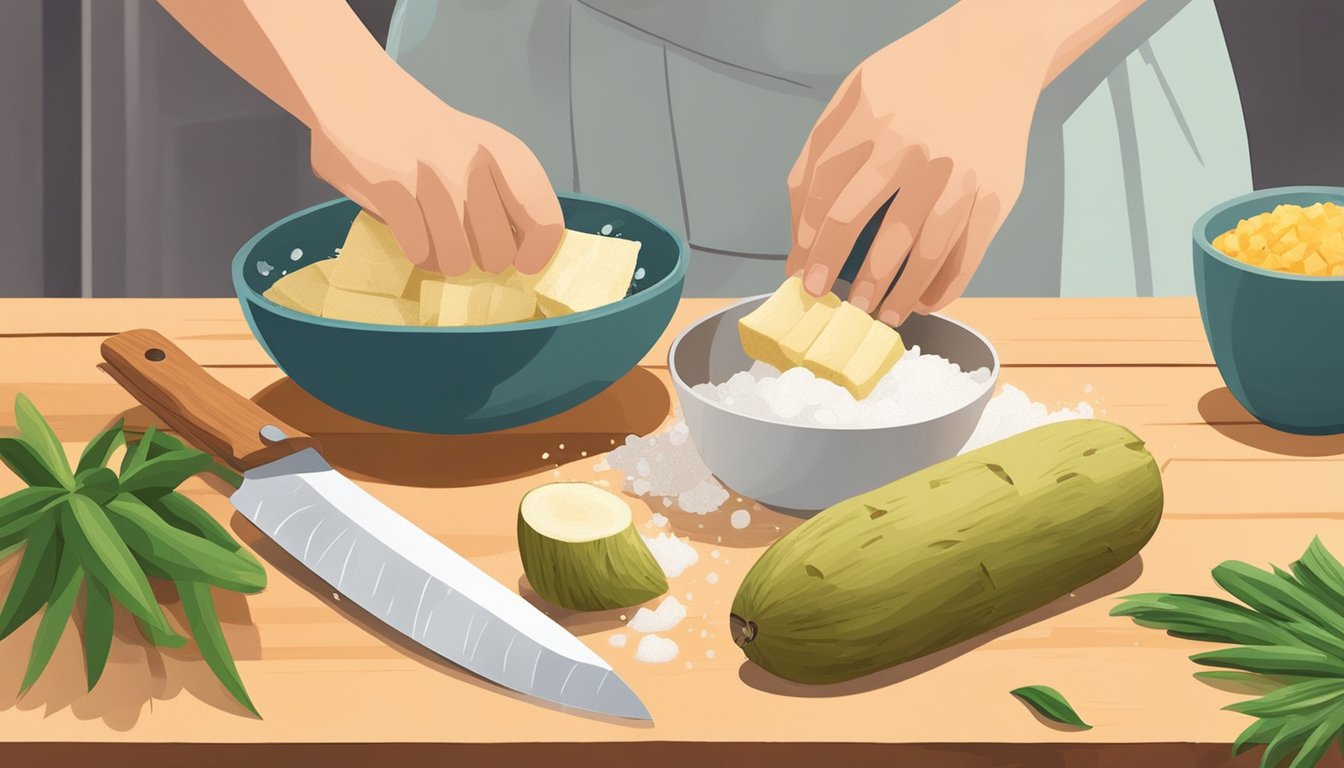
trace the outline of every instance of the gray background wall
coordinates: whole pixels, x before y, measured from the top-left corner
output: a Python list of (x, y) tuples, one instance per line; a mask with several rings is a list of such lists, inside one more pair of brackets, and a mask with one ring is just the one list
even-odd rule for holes
[[(0, 295), (208, 296), (229, 295), (228, 262), (234, 250), (259, 228), (287, 213), (336, 194), (308, 171), (308, 137), (299, 125), (208, 54), (151, 0), (2, 0), (0, 8)], [(1334, 40), (1344, 25), (1344, 4), (1336, 0), (1218, 0), (1217, 4), (1241, 92), (1257, 187), (1302, 183), (1344, 184), (1344, 49)], [(383, 40), (392, 9), (392, 0), (348, 0), (374, 35)]]

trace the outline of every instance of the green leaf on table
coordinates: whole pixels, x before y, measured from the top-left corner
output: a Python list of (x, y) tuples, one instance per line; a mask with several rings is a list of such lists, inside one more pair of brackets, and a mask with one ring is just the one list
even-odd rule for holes
[(239, 674), (223, 633), (209, 585), (196, 582), (177, 582), (178, 591), (193, 638), (200, 649), (203, 658), (219, 680), (238, 702), (254, 715), (260, 717), (248, 694)]
[(1282, 717), (1318, 711), (1324, 706), (1344, 702), (1344, 678), (1316, 678), (1286, 686), (1270, 692), (1256, 699), (1234, 703), (1224, 708), (1228, 710), (1258, 717)]
[(1217, 598), (1178, 594), (1163, 594), (1150, 593), (1128, 596), (1109, 613), (1113, 616), (1129, 617), (1141, 626), (1165, 630), (1174, 637), (1210, 642), (1255, 645), (1294, 644), (1296, 637), (1277, 622), (1243, 606)]
[(100, 678), (107, 662), (114, 633), (115, 613), (111, 597), (106, 588), (95, 579), (89, 578), (85, 584), (85, 607), (83, 627), (83, 640), (88, 690), (92, 690)]
[(174, 580), (201, 581), (235, 591), (254, 594), (266, 586), (266, 572), (255, 562), (239, 556), (236, 551), (229, 550), (172, 526), (134, 495), (122, 493), (106, 505), (114, 528), (136, 557), (162, 571)]
[(168, 634), (172, 632), (147, 581), (145, 574), (101, 507), (85, 497), (73, 494), (67, 499), (62, 511), (61, 530), (67, 541), (76, 551), (89, 574), (106, 586), (110, 594), (153, 628)]
[[(135, 444), (137, 450), (143, 446), (144, 453), (136, 463), (131, 461), (131, 452), (129, 451), (123, 461), (122, 473), (126, 472), (133, 464), (145, 461), (167, 453), (191, 448), (175, 437), (150, 427)], [(242, 483), (242, 476), (214, 460), (203, 470), (212, 473), (236, 489)]]
[(35, 518), (35, 514), (43, 512), (66, 493), (61, 489), (45, 487), (30, 487), (15, 492), (0, 499), (0, 538), (16, 531), (23, 531)]
[(48, 467), (33, 447), (21, 438), (7, 437), (0, 437), (0, 461), (5, 465), (28, 486), (40, 486), (69, 490), (73, 485), (73, 479), (68, 483), (63, 483), (52, 469)]
[(151, 495), (139, 498), (168, 523), (184, 531), (200, 536), (213, 543), (231, 551), (245, 551), (222, 524), (188, 497), (178, 492), (171, 492), (161, 496)]
[(79, 459), (75, 474), (98, 467), (106, 467), (116, 449), (125, 442), (124, 429), (124, 420), (118, 420), (115, 424), (99, 433), (91, 442), (87, 444)]
[(0, 613), (0, 639), (7, 637), (30, 619), (47, 600), (51, 593), (61, 558), (61, 541), (55, 516), (49, 515), (36, 522), (29, 530), (23, 555)]
[(35, 636), (27, 668), (20, 689), (20, 695), (28, 691), (44, 671), (67, 625), (84, 577), (84, 572), (75, 553), (67, 548), (61, 559), (53, 590)]
[(94, 467), (78, 472), (75, 481), (76, 487), (75, 491), (101, 505), (116, 495), (119, 489), (119, 482), (117, 476), (112, 470), (105, 467)]
[(205, 471), (214, 463), (212, 458), (208, 455), (192, 449), (184, 449), (160, 454), (139, 464), (123, 474), (120, 479), (121, 490), (130, 493), (138, 493), (148, 491), (166, 492), (174, 489), (188, 478)]
[(1202, 665), (1250, 671), (1270, 675), (1336, 676), (1344, 678), (1344, 661), (1312, 648), (1297, 646), (1254, 646), (1225, 648), (1193, 655), (1190, 660)]
[(73, 482), (73, 474), (61, 443), (48, 423), (24, 394), (20, 393), (16, 396), (14, 409), (16, 424), (24, 440), (42, 460), (45, 466), (63, 486), (70, 487)]
[(1088, 730), (1093, 727), (1082, 720), (1062, 694), (1053, 688), (1042, 685), (1032, 685), (1015, 689), (1009, 692), (1020, 699), (1040, 715), (1055, 722)]

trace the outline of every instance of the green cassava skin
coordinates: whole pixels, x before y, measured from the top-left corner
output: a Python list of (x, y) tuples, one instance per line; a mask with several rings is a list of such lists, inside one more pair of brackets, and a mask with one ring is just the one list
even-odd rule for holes
[(533, 590), (548, 602), (571, 610), (593, 611), (634, 606), (663, 594), (669, 589), (665, 575), (632, 524), (615, 535), (587, 542), (563, 542), (545, 537), (528, 525), (520, 511), (517, 522), (519, 550), (525, 573)]
[(734, 639), (752, 662), (781, 677), (803, 683), (830, 683), (851, 679), (930, 654), (976, 636), (1042, 606), (1111, 571), (1133, 557), (1152, 536), (1161, 518), (1163, 494), (1159, 469), (1143, 442), (1126, 428), (1102, 421), (1078, 420), (1047, 425), (964, 454), (828, 508), (771, 546), (747, 574), (733, 602), (731, 623)]

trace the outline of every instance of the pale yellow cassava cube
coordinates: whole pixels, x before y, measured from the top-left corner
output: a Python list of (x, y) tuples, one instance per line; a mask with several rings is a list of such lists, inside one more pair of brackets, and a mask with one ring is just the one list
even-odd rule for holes
[(870, 326), (875, 322), (868, 314), (848, 303), (842, 303), (831, 316), (828, 322), (804, 356), (803, 365), (820, 378), (825, 378), (843, 386), (841, 374), (866, 336)]
[(830, 318), (836, 311), (835, 307), (825, 303), (817, 302), (811, 306), (789, 332), (780, 341), (780, 350), (791, 367), (802, 365), (806, 353), (829, 322)]
[(327, 293), (322, 310), (322, 317), (368, 323), (395, 325), (414, 325), (417, 317), (416, 302), (395, 296), (385, 296), (344, 290), (333, 286)]
[(361, 211), (354, 220), (340, 251), (340, 257), (349, 261), (377, 261), (406, 260), (404, 254), (388, 226), (365, 211)]
[(794, 366), (781, 348), (782, 341), (801, 320), (810, 308), (819, 303), (834, 308), (839, 306), (840, 300), (831, 293), (817, 299), (806, 292), (799, 277), (794, 276), (789, 278), (757, 308), (739, 320), (739, 333), (744, 351), (751, 358), (783, 370)]
[(421, 326), (433, 326), (437, 324), (444, 288), (446, 280), (429, 278), (422, 281), (419, 286), (419, 293), (417, 297), (418, 319)]
[(869, 327), (867, 333), (849, 360), (832, 380), (844, 387), (858, 400), (869, 395), (883, 376), (899, 361), (905, 350), (899, 333), (882, 322), (874, 321)]
[(616, 302), (626, 295), (634, 275), (640, 242), (566, 230), (551, 261), (536, 284), (538, 307), (550, 317), (588, 310)]
[(532, 319), (537, 311), (537, 299), (536, 294), (505, 285), (493, 284), (486, 319), (487, 324), (514, 323)]
[(335, 260), (327, 259), (301, 268), (282, 277), (264, 293), (265, 297), (281, 305), (296, 311), (314, 315), (321, 315), (325, 298), (329, 289), (329, 273)]
[(464, 283), (444, 282), (434, 324), (443, 327), (472, 326), (489, 324), (489, 311), (495, 285), (487, 282)]
[(348, 260), (344, 255), (335, 259), (336, 263), (330, 273), (330, 283), (332, 287), (346, 290), (392, 297), (403, 297), (407, 290), (414, 268), (405, 258), (381, 261)]

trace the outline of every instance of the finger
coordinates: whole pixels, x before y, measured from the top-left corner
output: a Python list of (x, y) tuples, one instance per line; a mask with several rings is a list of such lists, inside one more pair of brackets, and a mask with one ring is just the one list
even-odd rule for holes
[(942, 180), (936, 176), (937, 167), (931, 168), (923, 152), (910, 152), (905, 154), (894, 175), (899, 189), (892, 198), (851, 288), (848, 300), (865, 311), (870, 313), (876, 309), (896, 279), (935, 201)]
[(511, 226), (488, 163), (480, 163), (470, 171), (468, 178), (465, 219), (467, 235), (471, 243), (474, 260), (486, 272), (499, 273), (515, 262), (517, 255), (517, 246)]
[(429, 234), (432, 253), (432, 264), (445, 275), (454, 276), (466, 273), (472, 267), (472, 250), (463, 224), (464, 212), (463, 201), (454, 198), (442, 177), (434, 168), (421, 164), (417, 179), (417, 191)]
[[(843, 187), (827, 197), (832, 201), (817, 230), (816, 237), (804, 258), (804, 283), (807, 290), (815, 295), (830, 289), (840, 270), (848, 258), (862, 230), (893, 194), (900, 179), (911, 178), (909, 174), (896, 174), (892, 163), (876, 164), (870, 162), (865, 164), (854, 173)], [(814, 184), (813, 194), (829, 192), (825, 187)]]
[(871, 140), (863, 140), (852, 144), (838, 144), (828, 148), (818, 161), (805, 190), (802, 194), (799, 220), (795, 228), (793, 253), (800, 253), (800, 257), (805, 264), (818, 233), (840, 194), (870, 160), (873, 147)]
[(540, 163), (532, 158), (509, 163), (509, 167), (518, 169), (507, 174), (501, 164), (492, 169), (493, 181), (507, 215), (515, 230), (517, 249), (515, 264), (519, 271), (530, 274), (540, 271), (552, 257), (564, 232), (563, 214), (557, 197)]
[(376, 183), (369, 194), (377, 214), (391, 230), (395, 239), (408, 259), (415, 265), (425, 265), (431, 257), (431, 242), (420, 205), (411, 190), (403, 183), (391, 181)]
[(957, 266), (946, 268), (946, 277), (941, 273), (920, 300), (924, 312), (938, 311), (963, 294), (981, 263), (992, 240), (1002, 223), (1003, 217), (1000, 206), (994, 197), (981, 195), (977, 198), (963, 236), (964, 246)]
[(975, 199), (975, 183), (973, 174), (960, 174), (954, 183), (943, 183), (936, 199), (919, 229), (904, 268), (882, 304), (879, 320), (893, 326), (899, 326), (914, 308), (917, 302), (937, 275), (953, 246), (964, 229)]

